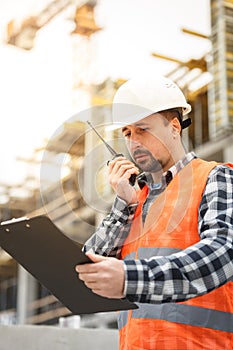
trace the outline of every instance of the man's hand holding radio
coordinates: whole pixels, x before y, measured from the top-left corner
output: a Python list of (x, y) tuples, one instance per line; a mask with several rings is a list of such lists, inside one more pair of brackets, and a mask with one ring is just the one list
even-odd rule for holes
[(129, 183), (130, 176), (134, 174), (139, 175), (139, 169), (129, 160), (123, 156), (119, 156), (109, 162), (109, 182), (114, 190), (118, 196), (129, 204), (137, 203), (137, 197), (135, 188)]

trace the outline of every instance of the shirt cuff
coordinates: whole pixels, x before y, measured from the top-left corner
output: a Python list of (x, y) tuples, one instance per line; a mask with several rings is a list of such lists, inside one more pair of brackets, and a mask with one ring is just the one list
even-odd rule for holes
[(146, 295), (148, 295), (149, 289), (149, 285), (148, 266), (145, 260), (124, 260), (123, 263), (125, 275), (124, 293), (124, 297), (125, 297), (131, 301), (137, 302), (144, 301)]
[(122, 213), (120, 214), (124, 213), (124, 214), (129, 216), (134, 214), (136, 211), (138, 204), (138, 203), (128, 205), (126, 201), (117, 196), (114, 201), (112, 209), (114, 214), (117, 214), (117, 216), (121, 216), (118, 214)]

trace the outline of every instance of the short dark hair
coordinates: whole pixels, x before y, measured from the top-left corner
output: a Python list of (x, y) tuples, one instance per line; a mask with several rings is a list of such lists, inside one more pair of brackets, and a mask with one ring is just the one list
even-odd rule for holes
[(182, 132), (182, 127), (183, 115), (183, 111), (181, 107), (177, 107), (179, 108), (175, 108), (164, 110), (160, 112), (157, 112), (162, 114), (169, 123), (173, 118), (177, 117), (181, 126), (181, 134)]

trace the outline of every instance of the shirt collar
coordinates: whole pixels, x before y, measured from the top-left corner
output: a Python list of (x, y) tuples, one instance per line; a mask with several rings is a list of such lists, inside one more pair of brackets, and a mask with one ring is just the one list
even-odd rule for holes
[[(185, 155), (185, 157), (180, 160), (175, 164), (167, 171), (163, 173), (161, 180), (161, 184), (160, 188), (162, 185), (167, 183), (166, 178), (167, 175), (170, 175), (169, 172), (171, 173), (170, 182), (174, 176), (178, 174), (178, 172), (182, 170), (187, 164), (197, 157), (194, 152), (190, 152)], [(141, 188), (146, 184), (151, 188), (156, 187), (154, 188), (159, 188), (159, 184), (154, 184), (153, 181), (152, 177), (150, 173), (142, 173), (138, 178), (138, 183), (140, 188)]]
[[(175, 164), (167, 171), (170, 171), (172, 174), (173, 179), (175, 175), (181, 170), (190, 162), (195, 158), (197, 158), (194, 152), (190, 152), (186, 154), (185, 157), (180, 160)], [(162, 175), (166, 175), (168, 173), (166, 172)]]

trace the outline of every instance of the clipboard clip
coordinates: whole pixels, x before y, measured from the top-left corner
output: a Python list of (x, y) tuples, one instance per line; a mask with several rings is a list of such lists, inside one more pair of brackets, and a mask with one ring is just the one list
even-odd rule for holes
[(27, 217), (22, 217), (18, 218), (12, 218), (12, 219), (1, 222), (0, 225), (6, 225), (16, 222), (24, 221), (25, 220), (29, 220), (29, 218)]

